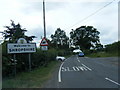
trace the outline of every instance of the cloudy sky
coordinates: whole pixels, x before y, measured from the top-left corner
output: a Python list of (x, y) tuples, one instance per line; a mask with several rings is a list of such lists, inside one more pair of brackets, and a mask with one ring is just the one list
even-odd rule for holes
[[(66, 32), (66, 33), (68, 37), (71, 30), (71, 29), (75, 29), (79, 27), (84, 25), (88, 26), (92, 26), (97, 29), (100, 33), (100, 40), (103, 45), (112, 43), (118, 40), (118, 4), (119, 0), (45, 0), (46, 10), (46, 22), (47, 34), (47, 38), (50, 38), (50, 35), (54, 33), (57, 28), (60, 28)], [(1, 0), (0, 3), (0, 31), (4, 31), (5, 30), (4, 26), (9, 26), (11, 22), (9, 21), (12, 20), (17, 24), (18, 23), (22, 24), (22, 28), (25, 28), (29, 31), (25, 34), (28, 35), (33, 35), (38, 37), (35, 40), (34, 38), (34, 42), (39, 43), (41, 39), (41, 36), (43, 36), (43, 19), (42, 4), (42, 0)], [(0, 37), (1, 40), (3, 38), (1, 37)]]

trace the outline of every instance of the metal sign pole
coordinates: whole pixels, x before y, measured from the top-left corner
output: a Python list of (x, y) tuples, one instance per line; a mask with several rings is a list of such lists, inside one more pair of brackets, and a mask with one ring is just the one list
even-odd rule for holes
[(29, 52), (29, 71), (31, 71), (31, 54)]
[(16, 55), (14, 53), (14, 73), (16, 77)]

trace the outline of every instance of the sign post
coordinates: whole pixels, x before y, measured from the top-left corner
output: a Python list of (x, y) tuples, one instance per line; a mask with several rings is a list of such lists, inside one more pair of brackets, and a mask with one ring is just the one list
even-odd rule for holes
[(14, 53), (14, 73), (16, 77), (16, 55)]
[(29, 58), (28, 56), (29, 62), (29, 71), (31, 71), (31, 53), (36, 52), (36, 43), (27, 43), (27, 42), (24, 38), (20, 38), (17, 43), (8, 43), (7, 46), (7, 52), (10, 54), (14, 54), (14, 68), (15, 76), (16, 74), (16, 55), (15, 54), (18, 53), (28, 53)]
[[(41, 45), (41, 49), (46, 56), (46, 52), (48, 49), (48, 43), (45, 37), (41, 40), (40, 47)], [(44, 65), (47, 66), (47, 58), (45, 56)]]
[(31, 71), (31, 54), (29, 52), (29, 71)]

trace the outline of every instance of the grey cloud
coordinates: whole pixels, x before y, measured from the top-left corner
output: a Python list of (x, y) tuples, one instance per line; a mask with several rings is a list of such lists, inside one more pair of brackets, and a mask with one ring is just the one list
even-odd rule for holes
[(43, 37), (43, 31), (42, 27), (38, 27), (31, 30), (28, 30), (26, 34), (26, 35), (31, 36), (35, 36), (40, 39), (41, 37), (42, 35)]
[(47, 38), (51, 38), (50, 37), (54, 32), (56, 29), (52, 28), (51, 26), (47, 26), (46, 35), (47, 33)]
[(51, 11), (49, 10), (54, 10), (60, 8), (64, 8), (67, 3), (65, 2), (46, 2), (46, 10)]
[(101, 29), (100, 33), (101, 31), (100, 38), (101, 43), (105, 45), (105, 44), (109, 44), (114, 42), (118, 40), (118, 38), (117, 29), (116, 31), (114, 27), (112, 30), (112, 27), (104, 27), (104, 29)]
[[(37, 44), (39, 40), (40, 42), (42, 36), (43, 38), (44, 35), (44, 31), (42, 27), (38, 27), (31, 30), (27, 30), (29, 31), (25, 34), (27, 35), (30, 36), (34, 36), (38, 37), (34, 39), (34, 40)], [(50, 26), (47, 26), (46, 29), (46, 37), (50, 39), (51, 34), (54, 33), (55, 30)]]
[[(27, 14), (35, 12), (42, 12), (43, 5), (42, 7), (43, 3), (41, 2), (27, 2), (23, 3), (23, 4), (21, 8), (21, 11)], [(45, 4), (46, 12), (57, 9), (62, 8), (67, 4), (64, 2), (46, 2)]]

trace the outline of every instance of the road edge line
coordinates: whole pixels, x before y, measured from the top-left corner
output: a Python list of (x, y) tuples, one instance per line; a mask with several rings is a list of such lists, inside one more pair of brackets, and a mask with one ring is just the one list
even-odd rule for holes
[(111, 82), (120, 86), (120, 84), (108, 78), (104, 78), (107, 80)]
[(58, 82), (61, 82), (61, 69), (64, 63), (63, 61), (62, 64), (60, 66), (58, 76)]

